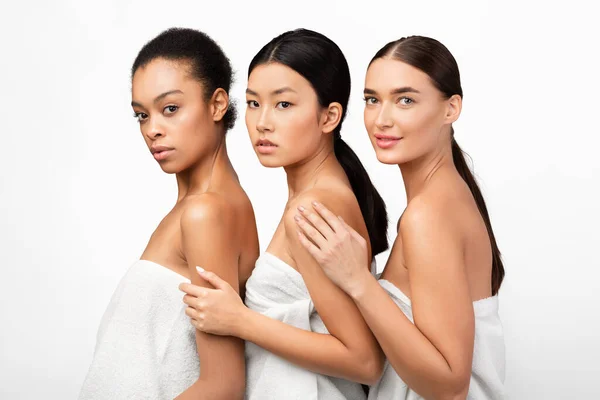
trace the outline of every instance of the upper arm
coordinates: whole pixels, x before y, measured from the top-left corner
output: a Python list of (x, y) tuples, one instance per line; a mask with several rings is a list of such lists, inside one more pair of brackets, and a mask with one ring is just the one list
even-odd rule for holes
[[(238, 265), (239, 251), (233, 246), (237, 242), (234, 211), (221, 196), (210, 194), (204, 194), (192, 203), (187, 205), (181, 217), (182, 249), (187, 261), (192, 283), (199, 286), (212, 287), (209, 283), (200, 277), (196, 270), (196, 266), (200, 266), (206, 270), (214, 272), (229, 283), (234, 289), (238, 290)], [(197, 348), (202, 367), (201, 374), (216, 379), (226, 379), (237, 383), (244, 380), (244, 342), (237, 338), (211, 335), (196, 330), (196, 336)]]
[(446, 360), (451, 370), (461, 375), (469, 375), (471, 370), (474, 335), (474, 312), (468, 284), (464, 259), (464, 241), (450, 215), (439, 206), (416, 199), (405, 212), (400, 227), (404, 258), (408, 269), (411, 291), (412, 310), (415, 325), (439, 351)]
[(293, 203), (284, 216), (284, 222), (289, 250), (304, 280), (316, 309), (330, 333), (343, 343), (349, 349), (357, 352), (360, 356), (372, 359), (380, 356), (379, 346), (352, 299), (328, 278), (317, 262), (301, 243), (297, 234), (298, 230), (294, 217), (298, 212), (295, 207), (302, 205), (306, 208), (310, 207), (313, 200), (321, 202), (337, 215), (341, 215), (347, 222), (355, 220), (347, 208), (328, 204), (327, 198), (313, 195), (304, 195)]

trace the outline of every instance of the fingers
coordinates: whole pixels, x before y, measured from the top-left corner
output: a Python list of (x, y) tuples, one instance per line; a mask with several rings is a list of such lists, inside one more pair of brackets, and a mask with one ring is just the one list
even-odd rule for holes
[(361, 243), (366, 240), (363, 237), (350, 226), (345, 222), (341, 216), (338, 217), (338, 218), (343, 227), (351, 234), (353, 238)]
[(329, 210), (322, 204), (318, 202), (314, 201), (312, 203), (313, 207), (322, 218), (324, 219), (334, 232), (339, 232), (345, 226), (341, 224), (339, 219)]
[(183, 302), (189, 306), (195, 308), (199, 308), (200, 302), (199, 303), (200, 298), (206, 297), (206, 293), (205, 293), (203, 294), (202, 294), (198, 297), (191, 296), (186, 294), (183, 298)]
[(191, 296), (198, 297), (205, 296), (206, 294), (206, 289), (189, 283), (181, 283), (179, 286), (179, 290), (180, 290), (186, 293)]
[(298, 230), (298, 234), (299, 240), (300, 242), (309, 253), (317, 260), (319, 260), (321, 255), (321, 250), (310, 241), (305, 235), (302, 231)]
[(311, 239), (313, 246), (315, 245), (322, 249), (327, 243), (327, 241), (320, 232), (303, 218), (297, 214), (294, 218), (297, 225), (299, 229), (304, 235), (303, 235), (306, 240)]
[(224, 290), (230, 287), (229, 283), (220, 278), (219, 276), (212, 272), (206, 271), (201, 267), (197, 266), (196, 268), (200, 276), (208, 282), (214, 287), (218, 289)]
[(199, 312), (196, 309), (190, 307), (186, 308), (185, 313), (190, 319), (191, 324), (198, 330), (203, 331), (204, 333), (205, 329), (205, 319), (204, 321), (205, 316), (204, 314)]
[(306, 209), (302, 206), (298, 206), (298, 210), (314, 227), (325, 239), (330, 239), (335, 233), (331, 226), (317, 213), (311, 212), (310, 210)]

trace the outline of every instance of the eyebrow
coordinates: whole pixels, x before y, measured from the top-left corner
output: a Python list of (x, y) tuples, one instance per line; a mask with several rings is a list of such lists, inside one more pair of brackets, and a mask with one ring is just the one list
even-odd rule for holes
[[(290, 92), (297, 93), (296, 91), (289, 87), (283, 87), (279, 89), (277, 89), (271, 92), (271, 95), (278, 95), (286, 92)], [(247, 90), (246, 88), (246, 94), (252, 95), (254, 96), (258, 96), (258, 93), (248, 88)]]
[[(166, 97), (172, 94), (182, 94), (184, 93), (180, 90), (172, 90), (165, 92), (157, 96), (153, 101), (155, 104)], [(134, 101), (132, 101), (131, 104), (132, 106), (143, 107), (141, 104)]]
[[(390, 91), (390, 94), (393, 95), (405, 93), (421, 93), (418, 90), (409, 86), (405, 86), (405, 87), (396, 88)], [(369, 94), (373, 95), (377, 93), (375, 90), (367, 88), (364, 89), (364, 94)]]

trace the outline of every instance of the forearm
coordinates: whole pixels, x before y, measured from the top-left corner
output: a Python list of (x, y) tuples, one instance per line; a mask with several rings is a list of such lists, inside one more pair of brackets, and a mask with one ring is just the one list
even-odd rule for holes
[(365, 285), (352, 295), (354, 300), (368, 325), (380, 344), (389, 362), (396, 372), (409, 387), (425, 398), (438, 399), (444, 399), (465, 398), (467, 389), (462, 386), (463, 379), (456, 373), (452, 371), (446, 359), (418, 328), (404, 314), (375, 279), (365, 279)]
[(270, 318), (247, 308), (239, 334), (242, 339), (249, 341), (280, 357), (281, 357), (298, 366), (320, 374), (337, 377), (366, 384), (374, 384), (374, 380), (371, 371), (378, 366), (369, 365), (358, 358), (340, 340), (329, 334), (323, 334), (309, 331), (289, 325), (281, 321)]
[(236, 382), (225, 382), (214, 379), (206, 379), (201, 376), (195, 383), (178, 396), (177, 395), (176, 400), (230, 400), (243, 399), (245, 390), (245, 381), (243, 380)]

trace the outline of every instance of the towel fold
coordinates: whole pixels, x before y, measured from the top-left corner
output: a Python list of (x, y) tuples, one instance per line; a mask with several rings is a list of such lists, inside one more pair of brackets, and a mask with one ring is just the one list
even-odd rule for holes
[(140, 260), (132, 265), (117, 287), (104, 314), (98, 331), (97, 342), (93, 359), (79, 396), (79, 400), (129, 400), (134, 399), (171, 400), (193, 384), (199, 376), (199, 361), (196, 350), (195, 330), (185, 313), (186, 306), (182, 301), (183, 294), (178, 290), (178, 285), (189, 280), (171, 270), (149, 261)]
[[(246, 342), (247, 379), (246, 400), (263, 400), (271, 399), (294, 400), (364, 400), (366, 396), (360, 384), (315, 373), (297, 366), (267, 351), (252, 343)], [(267, 316), (298, 328), (320, 333), (328, 333), (312, 302), (307, 288), (299, 272), (272, 254), (266, 252), (256, 261), (256, 267), (246, 285), (246, 306)], [(320, 351), (316, 347), (313, 351)]]
[[(473, 302), (475, 321), (475, 334), (472, 370), (467, 400), (499, 400), (505, 398), (504, 384), (505, 372), (505, 351), (502, 326), (498, 313), (498, 295)], [(411, 400), (419, 400), (424, 399), (407, 386), (398, 375), (390, 364), (386, 361), (383, 374), (379, 382), (370, 389), (368, 400), (394, 400), (398, 399)], [(380, 285), (385, 289), (390, 296), (411, 322), (414, 322), (410, 299), (394, 285), (386, 280), (379, 280)], [(403, 340), (400, 336), (397, 340)]]

